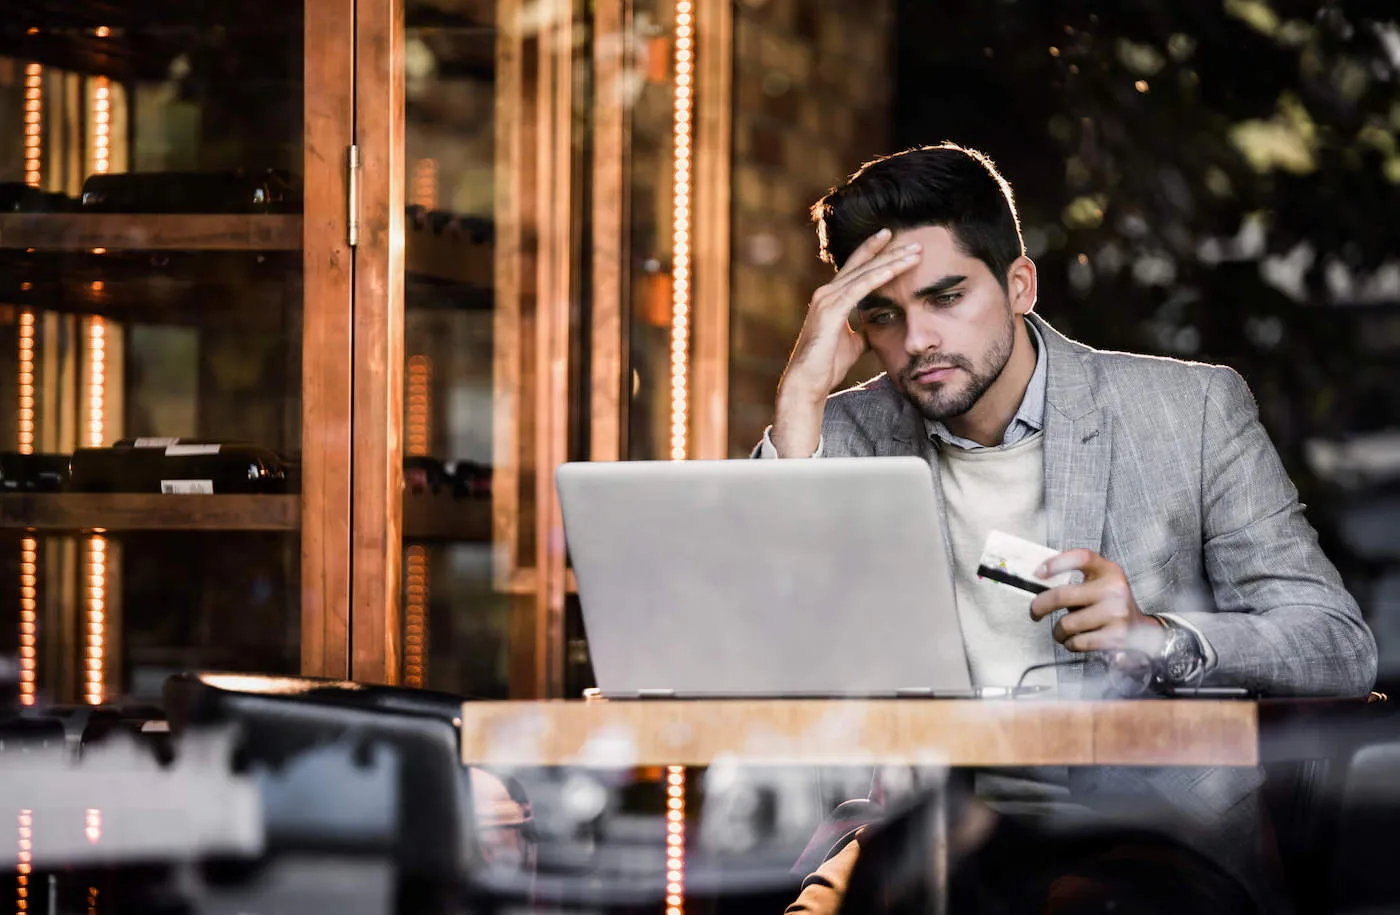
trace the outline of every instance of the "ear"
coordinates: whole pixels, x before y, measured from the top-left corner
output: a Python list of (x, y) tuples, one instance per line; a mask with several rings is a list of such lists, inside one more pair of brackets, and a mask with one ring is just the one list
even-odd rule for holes
[(1013, 314), (1022, 315), (1028, 314), (1036, 304), (1038, 288), (1037, 283), (1037, 271), (1034, 263), (1029, 257), (1022, 255), (1015, 260), (1008, 270), (1007, 292)]

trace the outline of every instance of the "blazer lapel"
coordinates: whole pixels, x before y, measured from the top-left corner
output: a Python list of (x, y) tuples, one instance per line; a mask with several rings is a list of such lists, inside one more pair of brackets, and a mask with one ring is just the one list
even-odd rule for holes
[[(1047, 347), (1048, 368), (1044, 442), (1045, 499), (1048, 547), (1062, 551), (1081, 547), (1101, 552), (1111, 457), (1111, 433), (1109, 416), (1095, 404), (1091, 383), (1082, 360), (1081, 349), (1034, 316)], [(1061, 669), (1060, 684), (1076, 683), (1082, 678), (1082, 666)], [(1083, 659), (1055, 643), (1056, 661)], [(1053, 613), (1051, 622), (1057, 622), (1065, 611)]]

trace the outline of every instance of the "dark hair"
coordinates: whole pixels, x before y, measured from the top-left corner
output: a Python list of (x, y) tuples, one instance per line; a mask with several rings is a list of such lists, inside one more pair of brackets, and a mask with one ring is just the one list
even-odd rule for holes
[(912, 148), (867, 162), (841, 186), (832, 189), (813, 206), (810, 212), (817, 227), (821, 259), (840, 268), (861, 243), (883, 227), (898, 230), (933, 225), (947, 227), (963, 252), (984, 262), (1005, 289), (1010, 265), (1025, 252), (1012, 191), (986, 154), (950, 143)]

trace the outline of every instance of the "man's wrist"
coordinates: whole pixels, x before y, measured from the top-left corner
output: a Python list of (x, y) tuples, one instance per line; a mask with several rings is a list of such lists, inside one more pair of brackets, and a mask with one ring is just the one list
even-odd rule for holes
[(780, 390), (776, 403), (775, 419), (770, 438), (781, 457), (809, 457), (818, 448), (825, 409), (825, 395), (812, 399), (804, 391)]
[(808, 411), (822, 409), (830, 392), (785, 379), (780, 382), (774, 404), (780, 414), (785, 410)]

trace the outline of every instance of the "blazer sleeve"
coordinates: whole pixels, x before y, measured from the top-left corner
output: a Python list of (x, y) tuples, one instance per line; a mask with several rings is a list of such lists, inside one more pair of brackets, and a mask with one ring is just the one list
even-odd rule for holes
[(1213, 648), (1217, 661), (1205, 682), (1246, 687), (1271, 695), (1364, 696), (1374, 684), (1377, 668), (1376, 642), (1337, 571), (1323, 553), (1274, 446), (1259, 421), (1257, 406), (1244, 380), (1230, 368), (1216, 368), (1206, 388), (1201, 443), (1201, 493), (1204, 563), (1216, 611), (1194, 611), (1177, 614), (1200, 632)]

